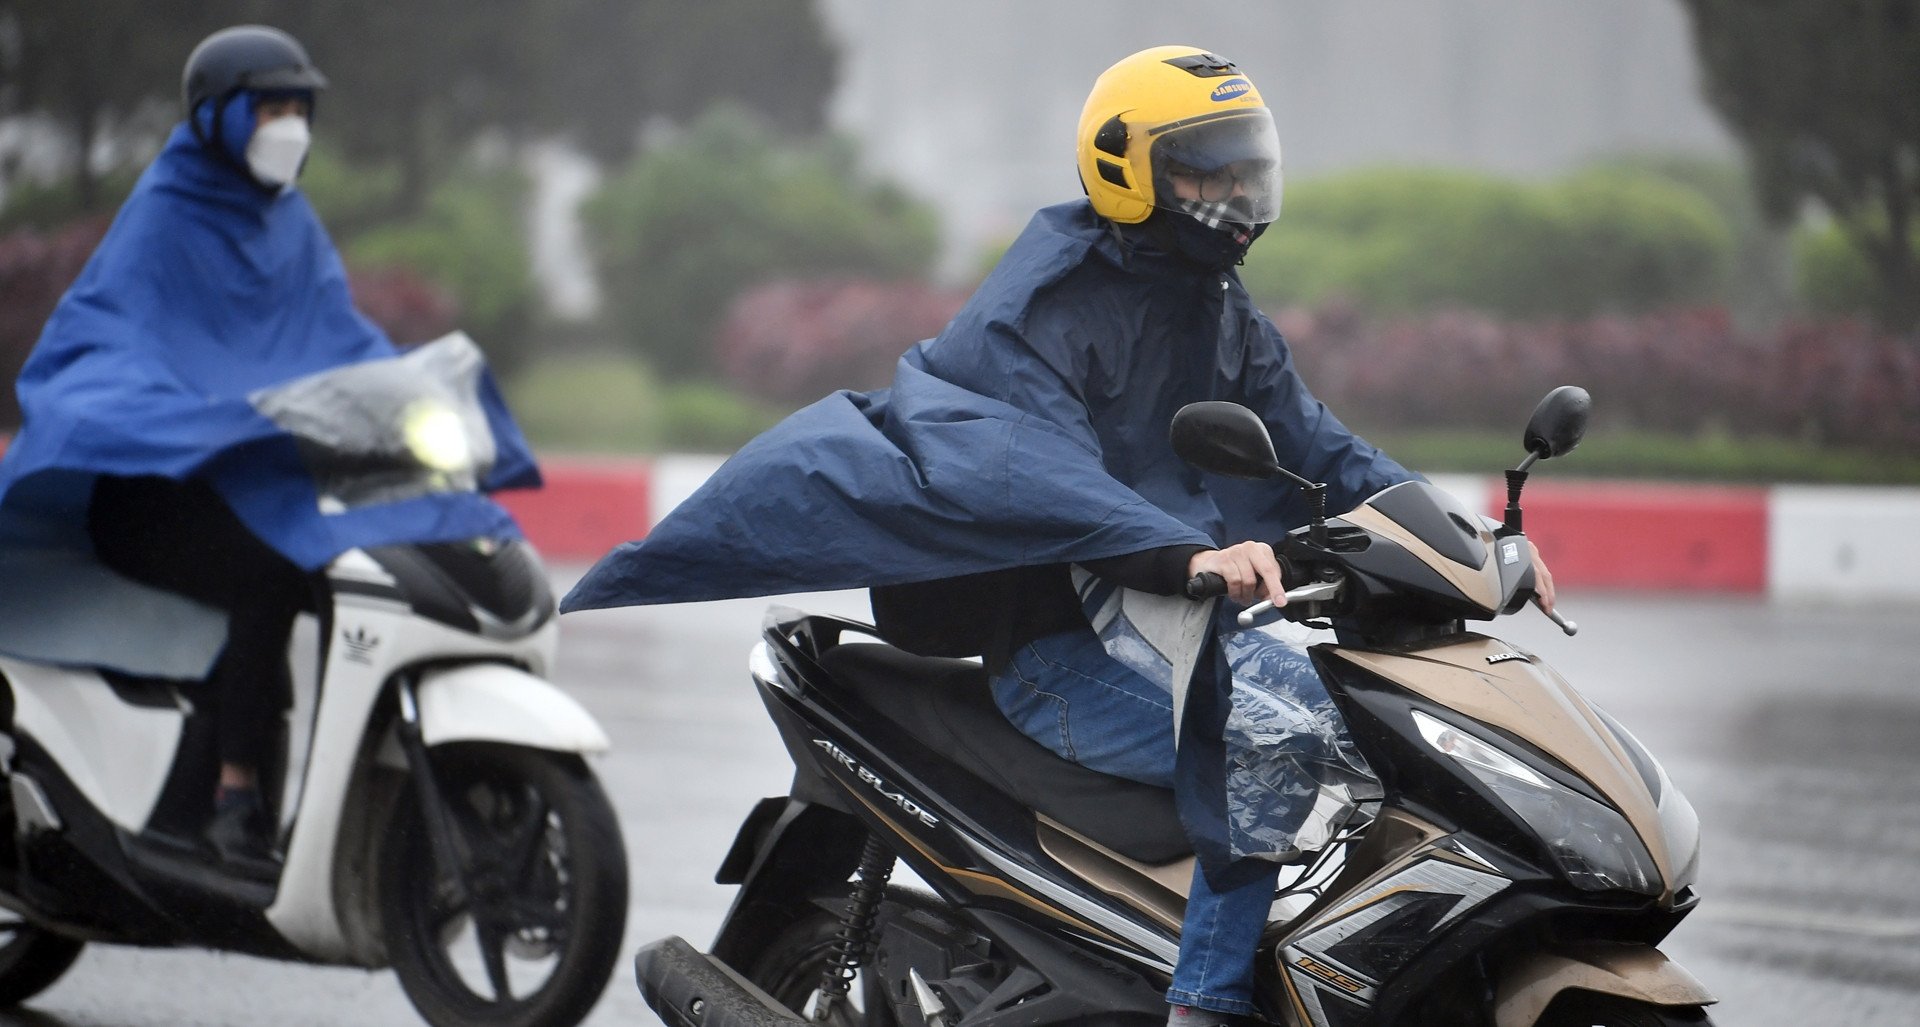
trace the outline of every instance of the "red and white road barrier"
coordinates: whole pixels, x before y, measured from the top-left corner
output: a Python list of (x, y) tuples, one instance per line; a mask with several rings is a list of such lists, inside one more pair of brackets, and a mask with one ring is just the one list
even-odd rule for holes
[[(1525, 527), (1542, 549), (1560, 587), (1698, 591), (1828, 600), (1920, 600), (1920, 488), (1683, 485), (1651, 482), (1591, 482), (1535, 476), (1524, 493)], [(504, 493), (500, 497), (543, 553), (556, 560), (593, 560), (621, 542), (638, 538), (704, 482), (724, 458), (709, 456), (663, 456), (649, 460), (552, 458), (541, 461), (548, 485), (541, 491)], [(1433, 479), (1472, 508), (1498, 517), (1505, 505), (1505, 484), (1497, 477), (1438, 475)]]

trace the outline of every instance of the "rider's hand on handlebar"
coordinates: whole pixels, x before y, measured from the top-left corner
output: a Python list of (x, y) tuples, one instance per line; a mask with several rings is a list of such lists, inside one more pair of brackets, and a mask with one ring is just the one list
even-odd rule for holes
[(1207, 572), (1218, 574), (1225, 580), (1230, 598), (1244, 605), (1251, 604), (1265, 598), (1271, 598), (1276, 607), (1285, 605), (1285, 587), (1280, 566), (1270, 545), (1263, 542), (1247, 541), (1223, 549), (1200, 551), (1190, 559), (1188, 570), (1189, 578)]
[(1532, 567), (1535, 579), (1534, 588), (1543, 611), (1551, 613), (1554, 607), (1555, 595), (1553, 576), (1545, 564), (1536, 545), (1532, 549)]

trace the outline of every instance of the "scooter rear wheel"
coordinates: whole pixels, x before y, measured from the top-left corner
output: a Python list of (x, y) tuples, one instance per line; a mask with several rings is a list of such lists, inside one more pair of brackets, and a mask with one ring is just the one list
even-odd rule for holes
[(438, 1026), (573, 1027), (593, 1008), (610, 976), (624, 933), (628, 881), (624, 851), (615, 815), (597, 781), (577, 757), (497, 744), (467, 743), (438, 747), (429, 754), (440, 794), (453, 818), (462, 868), (438, 866), (417, 798), (410, 789), (396, 810), (382, 850), (380, 890), (383, 926), (390, 961), (411, 1001), (428, 1022)]
[[(770, 936), (763, 949), (747, 964), (743, 974), (787, 1009), (808, 1016), (821, 988), (822, 974), (839, 944), (843, 925), (836, 911), (846, 906), (845, 892), (837, 892), (794, 906), (790, 920)], [(848, 997), (838, 1002), (827, 1022), (828, 1027), (894, 1027), (899, 1023), (888, 1000), (885, 985), (869, 965), (857, 969)], [(894, 886), (888, 889), (877, 922), (899, 915), (912, 908), (926, 906), (936, 900)]]
[(53, 933), (10, 914), (0, 921), (0, 1008), (12, 1007), (36, 995), (56, 982), (75, 962), (84, 946), (83, 942)]

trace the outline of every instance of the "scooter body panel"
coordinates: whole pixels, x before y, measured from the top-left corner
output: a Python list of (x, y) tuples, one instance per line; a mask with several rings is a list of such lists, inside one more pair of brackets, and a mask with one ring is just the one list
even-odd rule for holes
[(1554, 951), (1527, 953), (1502, 966), (1495, 1004), (1495, 1027), (1533, 1027), (1555, 997), (1569, 989), (1597, 992), (1658, 1006), (1695, 1006), (1715, 1003), (1718, 999), (1690, 973), (1654, 947), (1642, 945), (1581, 945)]
[(177, 704), (137, 704), (124, 700), (100, 674), (90, 670), (40, 665), (0, 656), (0, 672), (14, 688), (14, 730), (30, 737), (59, 765), (89, 803), (114, 824), (130, 832), (139, 832), (151, 817), (175, 756), (186, 712)]
[(1679, 869), (1668, 849), (1657, 798), (1651, 793), (1624, 747), (1585, 699), (1561, 677), (1527, 651), (1487, 636), (1466, 633), (1443, 645), (1398, 654), (1329, 646), (1328, 655), (1352, 664), (1481, 723), (1498, 728), (1558, 758), (1621, 811), (1635, 827), (1672, 892), (1691, 882), (1677, 879)]
[[(566, 702), (565, 711), (537, 721), (529, 714), (511, 741), (564, 751), (584, 750), (541, 745), (535, 739), (595, 736), (606, 745), (604, 731), (568, 696), (518, 666), (545, 670), (557, 645), (558, 624), (550, 620), (527, 636), (499, 639), (481, 637), (418, 617), (398, 589), (383, 586), (378, 567), (358, 552), (342, 559), (354, 588), (337, 588), (313, 738), (354, 740), (358, 745), (314, 745), (310, 753), (298, 816), (288, 843), (279, 892), (265, 915), (272, 926), (300, 951), (318, 961), (377, 966), (379, 957), (369, 931), (348, 929), (341, 911), (362, 905), (339, 893), (346, 887), (365, 887), (358, 874), (340, 872), (341, 865), (370, 866), (372, 847), (380, 843), (376, 832), (343, 830), (357, 777), (368, 772), (390, 746), (391, 727), (374, 722), (395, 677), (421, 665), (463, 661), (421, 674), (421, 680), (445, 678), (434, 701), (440, 722), (450, 725), (495, 723), (507, 674), (517, 686), (534, 684)], [(468, 698), (475, 696), (488, 712), (468, 715)]]
[(422, 738), (428, 746), (459, 741), (492, 741), (562, 752), (599, 752), (609, 749), (611, 742), (589, 712), (574, 699), (546, 681), (513, 666), (496, 663), (471, 663), (423, 672), (417, 688)]

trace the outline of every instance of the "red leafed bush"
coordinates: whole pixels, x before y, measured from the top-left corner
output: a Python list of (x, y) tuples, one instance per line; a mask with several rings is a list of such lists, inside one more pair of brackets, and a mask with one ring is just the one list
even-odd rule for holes
[(349, 268), (349, 284), (355, 307), (386, 332), (395, 344), (406, 345), (432, 340), (452, 331), (459, 323), (459, 307), (448, 293), (406, 267), (389, 266), (369, 269)]
[(1314, 311), (1288, 310), (1275, 317), (1311, 389), (1333, 409), (1349, 419), (1392, 428), (1474, 427), (1506, 430), (1521, 422), (1544, 391), (1560, 384), (1580, 384), (1594, 395), (1596, 415), (1610, 423), (1653, 431), (1689, 434), (1706, 429), (1920, 453), (1920, 341), (1889, 335), (1852, 320), (1793, 324), (1762, 335), (1742, 334), (1720, 310), (1682, 310), (1640, 316), (1537, 323), (1504, 322), (1476, 314), (1448, 312), (1401, 320), (1371, 321), (1339, 307)]
[[(78, 275), (108, 227), (111, 219), (103, 217), (75, 223), (49, 233), (26, 228), (0, 237), (0, 372), (9, 386), (13, 383), (57, 302)], [(18, 425), (20, 417), (13, 388), (0, 389), (0, 424), (10, 429)]]
[(776, 281), (749, 290), (732, 303), (718, 338), (718, 362), (730, 383), (752, 394), (788, 402), (807, 402), (839, 388), (870, 389), (889, 384), (897, 358), (915, 342), (937, 335), (963, 304), (966, 295), (913, 282), (839, 281)]

